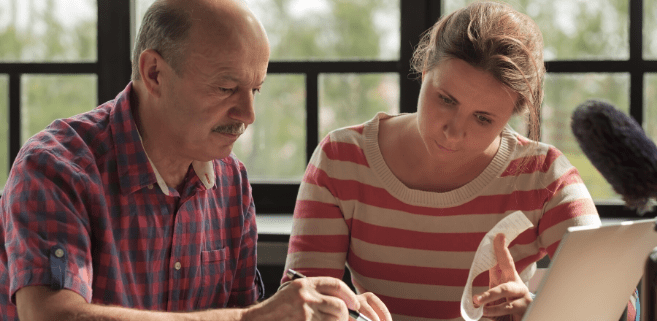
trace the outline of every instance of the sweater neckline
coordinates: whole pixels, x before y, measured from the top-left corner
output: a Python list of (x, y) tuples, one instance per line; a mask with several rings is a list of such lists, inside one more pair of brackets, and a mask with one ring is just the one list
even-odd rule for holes
[(378, 136), (380, 120), (398, 116), (381, 112), (365, 124), (363, 132), (364, 140), (364, 153), (370, 167), (378, 178), (382, 181), (384, 188), (393, 196), (406, 203), (413, 205), (437, 207), (451, 207), (463, 204), (475, 198), (494, 180), (499, 177), (510, 162), (510, 156), (514, 151), (517, 144), (517, 139), (512, 129), (507, 125), (503, 130), (499, 148), (494, 157), (481, 174), (464, 186), (447, 192), (433, 192), (414, 189), (409, 188), (394, 175), (383, 159), (378, 140)]

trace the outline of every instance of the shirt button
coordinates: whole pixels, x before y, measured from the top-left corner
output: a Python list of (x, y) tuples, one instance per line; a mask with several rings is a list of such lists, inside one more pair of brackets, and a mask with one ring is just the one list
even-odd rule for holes
[(176, 262), (174, 265), (174, 267), (176, 270), (180, 270), (181, 268), (181, 264), (180, 262)]
[(55, 256), (59, 258), (63, 257), (64, 255), (64, 251), (61, 249), (57, 249), (55, 252)]
[(152, 185), (148, 185), (148, 189), (153, 189), (153, 185), (151, 184)]

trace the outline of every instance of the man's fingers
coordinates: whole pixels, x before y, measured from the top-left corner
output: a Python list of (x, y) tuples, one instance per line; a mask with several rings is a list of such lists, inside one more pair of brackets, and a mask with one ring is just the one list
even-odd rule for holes
[(320, 300), (316, 306), (316, 310), (320, 312), (326, 320), (334, 319), (337, 320), (348, 320), (347, 308), (343, 300), (333, 296), (325, 295), (321, 295)]
[[(332, 294), (339, 294), (349, 298), (349, 293), (354, 296), (355, 301), (355, 295), (349, 290), (348, 286), (342, 287), (340, 280), (328, 277), (309, 277), (292, 281), (278, 293), (289, 292), (287, 302), (291, 303), (294, 302), (295, 309), (302, 308), (305, 312), (306, 318), (312, 315), (314, 320), (334, 320), (347, 321), (349, 317), (347, 309), (347, 304), (343, 298)], [(342, 293), (346, 289), (347, 293)], [(355, 305), (360, 305), (357, 301)]]
[(303, 280), (311, 283), (316, 291), (324, 295), (335, 297), (341, 299), (346, 304), (347, 308), (358, 311), (360, 307), (360, 304), (354, 292), (343, 282), (337, 278), (327, 277), (311, 277), (303, 279)]
[(374, 294), (370, 292), (361, 294), (357, 296), (361, 304), (360, 312), (374, 321), (392, 321), (391, 315), (384, 303)]
[(359, 312), (369, 318), (373, 321), (381, 321), (373, 307), (369, 305), (366, 301), (361, 301), (365, 299), (361, 299)]

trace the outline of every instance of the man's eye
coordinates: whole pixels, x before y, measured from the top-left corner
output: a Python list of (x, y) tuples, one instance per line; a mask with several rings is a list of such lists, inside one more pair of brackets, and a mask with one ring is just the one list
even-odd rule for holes
[(219, 87), (219, 89), (221, 92), (228, 93), (233, 93), (234, 89), (230, 88)]

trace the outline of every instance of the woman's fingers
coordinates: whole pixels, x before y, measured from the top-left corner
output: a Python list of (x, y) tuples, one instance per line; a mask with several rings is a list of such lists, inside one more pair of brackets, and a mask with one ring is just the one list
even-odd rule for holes
[(515, 280), (516, 271), (514, 261), (512, 256), (506, 244), (506, 238), (504, 234), (500, 233), (501, 234), (497, 234), (494, 240), (494, 251), (496, 256), (497, 262), (498, 271), (494, 271), (500, 274), (499, 276), (502, 283), (511, 281)]
[(525, 296), (517, 299), (504, 302), (494, 305), (490, 305), (484, 306), (483, 311), (484, 316), (491, 317), (508, 315), (523, 316), (532, 300), (528, 300)]

